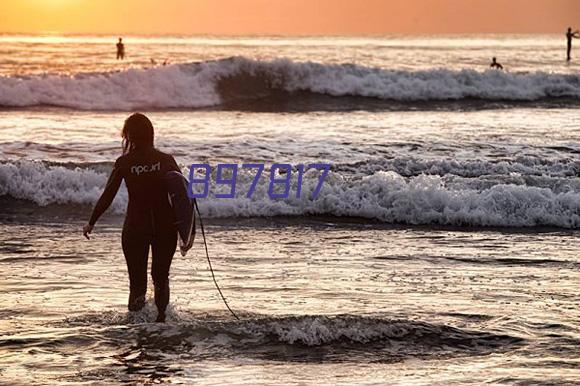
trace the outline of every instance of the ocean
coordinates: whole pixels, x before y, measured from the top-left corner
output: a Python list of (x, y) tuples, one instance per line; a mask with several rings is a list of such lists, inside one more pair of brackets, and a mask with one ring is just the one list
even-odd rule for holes
[[(580, 384), (580, 260), (577, 247), (580, 225), (580, 50), (571, 64), (566, 62), (564, 35), (484, 35), (340, 37), (212, 37), (126, 36), (126, 61), (115, 61), (116, 36), (0, 35), (0, 385), (135, 384), (391, 384), (395, 385), (486, 384)], [(321, 173), (308, 169), (301, 184), (292, 176), (289, 197), (271, 199), (266, 178), (259, 181), (251, 198), (247, 197), (255, 172), (239, 169), (235, 198), (216, 198), (230, 188), (211, 181), (209, 197), (199, 200), (215, 275), (238, 320), (231, 317), (214, 287), (200, 238), (185, 258), (176, 253), (171, 272), (172, 295), (167, 324), (155, 323), (155, 307), (150, 297), (144, 312), (127, 312), (128, 280), (120, 240), (127, 195), (124, 185), (88, 241), (81, 232), (121, 150), (120, 132), (125, 118), (133, 111), (146, 112), (156, 128), (156, 147), (173, 155), (186, 175), (191, 164), (265, 164), (265, 177), (273, 164), (331, 164), (331, 168), (316, 199), (311, 197)], [(493, 56), (506, 68), (502, 71), (488, 69)]]

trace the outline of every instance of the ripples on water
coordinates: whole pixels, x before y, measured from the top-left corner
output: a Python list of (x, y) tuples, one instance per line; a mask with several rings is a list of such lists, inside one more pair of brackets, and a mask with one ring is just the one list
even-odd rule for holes
[[(116, 39), (90, 37), (50, 38), (1, 36), (0, 53), (26, 51), (29, 55), (0, 62), (0, 155), (0, 383), (45, 385), (141, 383), (225, 384), (571, 384), (580, 380), (579, 265), (577, 242), (580, 214), (578, 99), (577, 65), (562, 63), (562, 36), (329, 39), (126, 38), (129, 61), (121, 64), (104, 57)], [(127, 313), (127, 274), (120, 246), (121, 215), (127, 200), (122, 189), (110, 213), (98, 224), (92, 241), (81, 239), (80, 230), (120, 151), (119, 130), (128, 112), (74, 110), (87, 107), (123, 110), (123, 106), (140, 106), (149, 101), (158, 147), (173, 154), (185, 171), (190, 163), (292, 163), (329, 162), (334, 166), (318, 200), (269, 200), (262, 185), (253, 200), (209, 198), (200, 203), (207, 224), (209, 246), (219, 282), (241, 321), (232, 320), (213, 286), (200, 245), (186, 258), (176, 257), (172, 269), (172, 302), (167, 325), (157, 325), (151, 299), (142, 313)], [(307, 90), (265, 89), (248, 74), (255, 70), (285, 74)], [(144, 81), (130, 84), (162, 85), (140, 99), (121, 92), (115, 100), (95, 98), (105, 90), (122, 90), (133, 75)], [(178, 104), (169, 92), (175, 79), (190, 82), (201, 73), (204, 87), (182, 88)], [(174, 63), (205, 62), (148, 70), (149, 59), (169, 55)], [(207, 78), (200, 67), (222, 71), (245, 70), (243, 77)], [(510, 70), (506, 73), (482, 72), (494, 55)], [(391, 99), (400, 86), (412, 101)], [(44, 73), (77, 74), (77, 78), (53, 78)], [(222, 99), (230, 97), (228, 104), (199, 109)], [(96, 94), (74, 96), (82, 86)], [(264, 62), (284, 56), (294, 61)]]
[[(504, 381), (507, 373), (512, 381), (561, 382), (575, 379), (579, 338), (577, 300), (578, 264), (573, 242), (577, 232), (509, 232), (493, 230), (469, 231), (431, 228), (381, 227), (352, 223), (336, 223), (329, 219), (303, 221), (275, 220), (212, 221), (208, 229), (210, 248), (219, 281), (232, 307), (242, 316), (235, 322), (220, 303), (199, 248), (186, 258), (176, 258), (172, 271), (172, 306), (167, 325), (154, 324), (155, 311), (151, 300), (142, 313), (126, 313), (126, 273), (119, 244), (119, 217), (108, 217), (91, 242), (78, 242), (78, 223), (2, 225), (2, 285), (3, 333), (0, 339), (4, 379), (15, 382), (24, 375), (36, 383), (65, 384), (86, 381), (111, 382), (138, 382), (163, 381), (210, 384), (216, 382), (303, 382), (325, 379), (332, 383), (375, 382), (407, 382), (410, 377), (428, 377), (437, 383), (452, 375), (457, 382)], [(25, 221), (27, 213), (19, 213), (18, 218)], [(42, 222), (42, 211), (33, 215)]]
[[(563, 33), (551, 35), (494, 35), (434, 36), (394, 36), (360, 38), (316, 37), (309, 38), (259, 37), (222, 38), (218, 37), (128, 37), (124, 39), (127, 53), (126, 62), (115, 61), (115, 50), (116, 36), (107, 37), (73, 36), (68, 37), (50, 36), (0, 36), (0, 57), (11, 58), (0, 62), (0, 74), (6, 75), (19, 74), (97, 72), (117, 70), (129, 67), (150, 67), (152, 58), (160, 65), (166, 58), (171, 63), (196, 62), (238, 56), (264, 60), (276, 59), (281, 57), (303, 62), (308, 61), (331, 63), (358, 63), (366, 66), (410, 70), (433, 68), (452, 68), (488, 67), (492, 56), (496, 56), (511, 71), (541, 71), (571, 72), (579, 70), (575, 63), (567, 63), (563, 60), (565, 52), (565, 38)], [(28, 55), (13, 55), (24, 51)]]

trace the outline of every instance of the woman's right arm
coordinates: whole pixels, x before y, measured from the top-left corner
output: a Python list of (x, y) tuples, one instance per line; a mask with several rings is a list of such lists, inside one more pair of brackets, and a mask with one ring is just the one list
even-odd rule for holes
[(119, 188), (123, 178), (120, 168), (117, 161), (113, 170), (110, 175), (104, 190), (93, 210), (88, 224), (83, 229), (83, 234), (88, 238), (88, 234), (91, 233), (92, 229), (99, 218), (108, 208), (117, 194)]

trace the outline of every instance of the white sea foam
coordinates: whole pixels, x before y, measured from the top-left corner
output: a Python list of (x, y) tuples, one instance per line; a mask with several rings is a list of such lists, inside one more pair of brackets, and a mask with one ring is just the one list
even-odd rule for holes
[[(420, 326), (405, 322), (367, 320), (363, 318), (345, 318), (311, 317), (307, 316), (293, 320), (273, 320), (268, 324), (249, 323), (242, 330), (253, 335), (264, 334), (270, 334), (275, 336), (282, 342), (293, 344), (299, 343), (309, 346), (318, 346), (324, 344), (339, 342), (343, 340), (359, 343), (367, 343), (379, 340), (392, 338), (399, 339), (412, 335), (420, 330)], [(434, 330), (438, 329), (436, 327), (428, 326)]]
[[(381, 349), (388, 349), (397, 354), (407, 354), (441, 349), (450, 350), (483, 349), (518, 343), (520, 339), (506, 335), (496, 335), (460, 329), (438, 324), (413, 321), (349, 315), (326, 316), (320, 315), (309, 315), (278, 317), (261, 317), (257, 315), (247, 315), (239, 322), (218, 322), (212, 321), (213, 316), (200, 318), (200, 314), (192, 314), (185, 310), (177, 312), (171, 305), (168, 311), (168, 324), (149, 323), (156, 318), (155, 305), (150, 300), (142, 311), (135, 313), (121, 313), (114, 311), (91, 313), (65, 319), (65, 326), (116, 326), (120, 324), (131, 324), (130, 332), (137, 332), (141, 335), (162, 336), (166, 341), (193, 346), (192, 350), (201, 352), (218, 348), (239, 348), (247, 352), (273, 345), (299, 345), (313, 347), (334, 345), (345, 348), (350, 344), (355, 344), (361, 349), (375, 342), (383, 342)], [(369, 346), (372, 351), (377, 348)]]
[(376, 157), (360, 162), (349, 164), (348, 163), (336, 165), (341, 171), (356, 173), (370, 174), (380, 171), (394, 171), (404, 176), (412, 176), (422, 174), (438, 175), (443, 176), (449, 174), (465, 177), (478, 177), (492, 175), (515, 175), (557, 177), (573, 177), (580, 174), (580, 163), (576, 162), (570, 157), (542, 157), (541, 154), (537, 156), (515, 156), (509, 159), (502, 160), (470, 159), (462, 160), (440, 157), (433, 158), (404, 155), (391, 158)]
[[(21, 162), (0, 164), (0, 195), (7, 195), (17, 199), (28, 200), (42, 206), (53, 204), (94, 204), (98, 199), (107, 180), (107, 175), (90, 169), (83, 169), (79, 168), (71, 169), (60, 166), (47, 166), (39, 162), (23, 161)], [(122, 187), (112, 205), (114, 211), (121, 213), (126, 206), (127, 200), (126, 188)]]
[[(362, 178), (352, 179), (333, 172), (329, 174), (317, 199), (313, 200), (311, 194), (318, 182), (319, 171), (309, 170), (304, 177), (302, 198), (295, 198), (296, 185), (292, 185), (290, 198), (273, 200), (268, 197), (268, 183), (264, 180), (259, 183), (252, 198), (245, 197), (251, 179), (250, 175), (239, 174), (238, 195), (233, 199), (208, 198), (200, 200), (200, 206), (203, 214), (210, 217), (250, 217), (324, 215), (367, 218), (387, 223), (432, 224), (467, 226), (502, 226), (513, 227), (536, 226), (552, 226), (568, 228), (580, 228), (580, 192), (574, 189), (553, 191), (549, 188), (507, 183), (501, 183), (481, 188), (474, 188), (472, 184), (456, 181), (448, 185), (443, 177), (424, 175), (406, 178), (394, 172), (380, 171)], [(106, 174), (87, 169), (68, 169), (61, 166), (49, 166), (34, 162), (0, 164), (0, 194), (31, 201), (39, 205), (58, 204), (93, 204), (98, 198), (107, 179)], [(113, 205), (113, 211), (123, 213), (127, 200), (126, 190), (121, 190)], [(229, 187), (212, 185), (210, 191), (214, 193), (226, 193)]]
[(301, 91), (337, 96), (357, 96), (399, 101), (433, 101), (469, 99), (527, 101), (562, 97), (580, 99), (580, 75), (553, 74), (541, 72), (531, 73), (512, 73), (496, 71), (453, 70), (437, 69), (422, 71), (396, 71), (353, 65), (339, 65), (293, 62), (289, 60), (258, 61), (240, 57), (199, 63), (182, 64), (146, 69), (129, 69), (121, 72), (79, 74), (72, 76), (53, 75), (24, 77), (0, 77), (0, 106), (21, 107), (41, 105), (50, 105), (89, 110), (126, 110), (140, 108), (196, 108), (217, 105), (224, 102), (233, 95), (237, 98), (253, 98), (266, 95), (270, 90)]
[(220, 99), (215, 90), (215, 81), (207, 76), (212, 76), (212, 72), (202, 70), (195, 74), (183, 70), (182, 66), (168, 66), (150, 69), (130, 69), (122, 72), (95, 74), (81, 74), (74, 76), (65, 76), (51, 75), (22, 78), (18, 77), (0, 77), (0, 106), (21, 107), (45, 105), (87, 110), (128, 110), (136, 108), (185, 108), (211, 106), (220, 103)]

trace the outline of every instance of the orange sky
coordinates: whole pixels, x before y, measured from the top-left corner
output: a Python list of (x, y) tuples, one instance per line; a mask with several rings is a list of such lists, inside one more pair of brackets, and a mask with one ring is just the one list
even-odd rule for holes
[(568, 25), (580, 28), (580, 0), (0, 0), (0, 32), (42, 32), (120, 34), (124, 33), (147, 34), (316, 34), (353, 35), (397, 33), (468, 33), (475, 32), (498, 33), (562, 33)]

